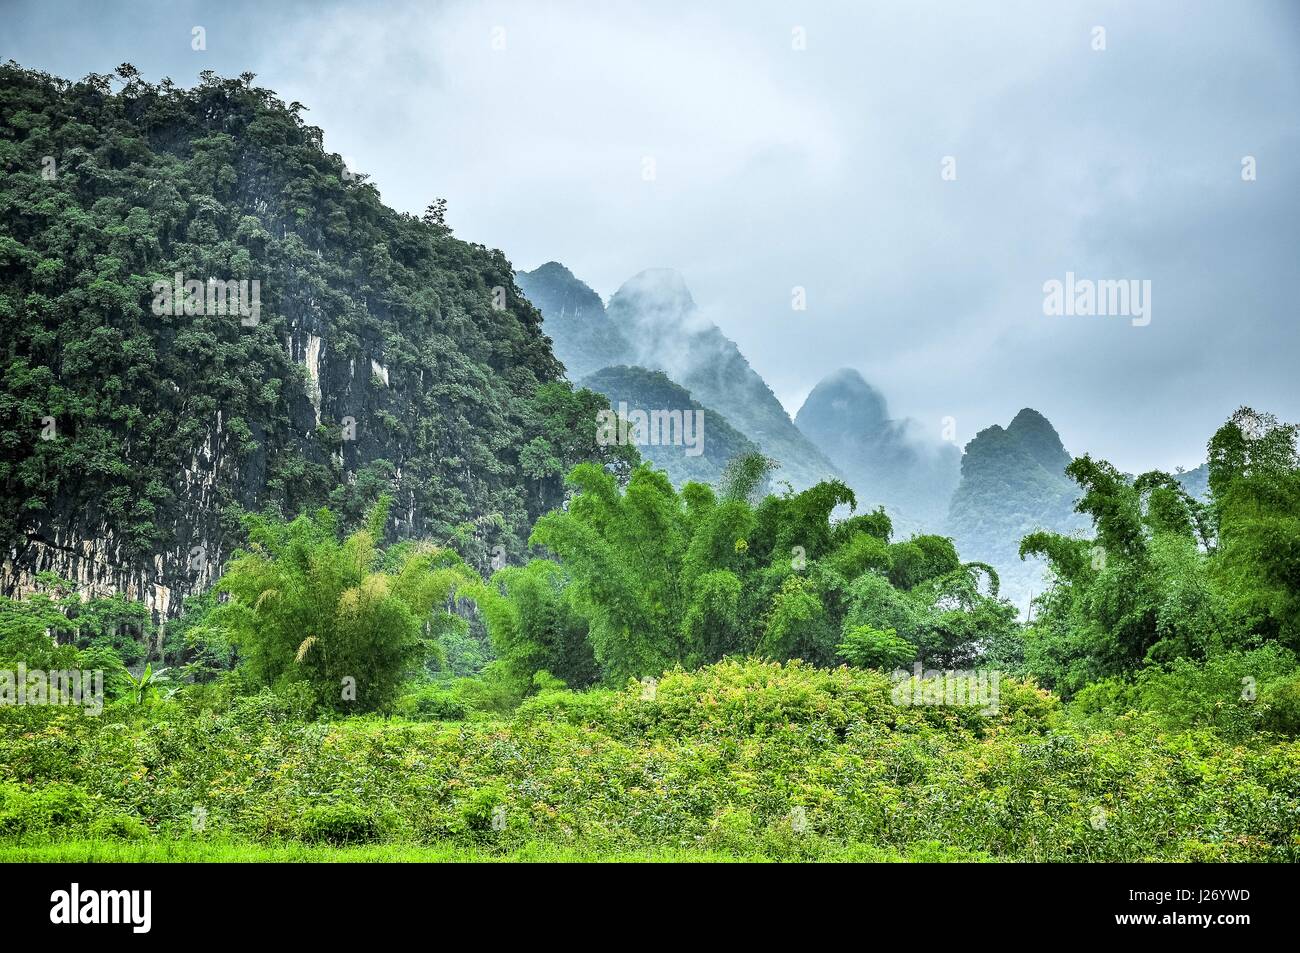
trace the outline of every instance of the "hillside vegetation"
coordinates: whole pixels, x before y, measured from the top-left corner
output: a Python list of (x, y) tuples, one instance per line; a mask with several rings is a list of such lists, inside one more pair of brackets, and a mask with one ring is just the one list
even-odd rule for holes
[[(422, 219), (387, 209), (372, 185), (322, 148), (322, 131), (303, 121), (302, 108), (240, 79), (206, 78), (194, 89), (145, 82), (130, 68), (69, 83), (11, 64), (0, 66), (0, 355), (0, 542), (11, 551), (5, 586), (29, 586), (36, 571), (51, 570), (106, 591), (129, 591), (165, 615), (185, 592), (207, 588), (240, 538), (240, 514), (258, 510), (288, 516), (325, 504), (356, 521), (383, 488), (394, 496), (394, 534), (443, 538), (473, 521), (481, 558), (496, 544), (518, 552), (534, 518), (562, 500), (561, 478), (577, 461), (598, 458), (592, 427), (566, 420), (564, 445), (548, 442), (547, 418), (563, 409), (533, 403), (538, 386), (560, 379), (561, 370), (540, 331), (541, 317), (514, 287), (512, 267), (502, 254), (452, 237), (436, 202)], [(259, 282), (258, 314), (210, 313), (202, 293), (176, 313), (157, 313), (155, 282), (174, 283), (177, 274), (206, 288), (210, 280)]]

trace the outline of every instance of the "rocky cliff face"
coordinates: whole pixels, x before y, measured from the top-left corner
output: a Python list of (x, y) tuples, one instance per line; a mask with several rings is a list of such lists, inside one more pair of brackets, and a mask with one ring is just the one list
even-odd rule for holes
[[(209, 587), (241, 536), (241, 516), (258, 511), (286, 516), (327, 504), (346, 522), (355, 522), (381, 491), (393, 496), (391, 534), (442, 540), (460, 528), (481, 551), (498, 544), (518, 552), (534, 516), (560, 502), (559, 480), (530, 480), (519, 463), (519, 449), (530, 439), (530, 401), (539, 383), (560, 378), (561, 369), (541, 333), (541, 317), (515, 287), (512, 267), (501, 254), (454, 239), (435, 214), (420, 220), (385, 208), (374, 188), (320, 148), (321, 134), (266, 90), (213, 76), (191, 91), (130, 80), (116, 92), (104, 76), (73, 84), (11, 66), (0, 67), (0, 323), (4, 385), (0, 395), (0, 522), (4, 523), (0, 590), (20, 595), (45, 571), (76, 580), (87, 594), (122, 592), (149, 604), (158, 618), (176, 613), (184, 596)], [(237, 280), (256, 282), (259, 296), (253, 318), (209, 290)], [(174, 301), (162, 302), (161, 286), (178, 286)]]

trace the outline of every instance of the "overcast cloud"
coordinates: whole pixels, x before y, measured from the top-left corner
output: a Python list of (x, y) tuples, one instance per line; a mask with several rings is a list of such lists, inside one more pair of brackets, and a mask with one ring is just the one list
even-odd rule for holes
[[(0, 56), (71, 78), (132, 62), (151, 82), (166, 76), (190, 86), (204, 68), (230, 76), (248, 70), (324, 129), (326, 147), (370, 175), (390, 206), (416, 213), (437, 195), (449, 199), (449, 222), (462, 238), (503, 249), (520, 270), (558, 259), (605, 297), (647, 266), (679, 269), (703, 311), (733, 338), (792, 414), (821, 376), (851, 365), (888, 396), (893, 413), (915, 417), (939, 438), (942, 417), (955, 416), (960, 441), (1030, 405), (1049, 416), (1072, 452), (1092, 451), (1131, 471), (1201, 463), (1208, 435), (1241, 403), (1300, 421), (1296, 287), (1300, 248), (1300, 3), (1051, 2), (649, 3), (122, 3), (1, 0)], [(1082, 277), (1151, 280), (1151, 323), (1142, 328), (1121, 317), (1044, 316), (1043, 283), (1071, 271)], [(1258, 181), (1242, 181), (1242, 157), (1255, 156)], [(205, 27), (207, 51), (191, 50), (192, 27)], [(793, 287), (806, 288), (808, 310), (791, 310)], [(956, 181), (940, 178), (945, 155), (956, 158)], [(1105, 51), (1094, 50), (1096, 26), (1105, 28)], [(803, 28), (807, 49), (794, 49), (794, 28)], [(642, 178), (646, 158), (654, 160), (655, 180)]]

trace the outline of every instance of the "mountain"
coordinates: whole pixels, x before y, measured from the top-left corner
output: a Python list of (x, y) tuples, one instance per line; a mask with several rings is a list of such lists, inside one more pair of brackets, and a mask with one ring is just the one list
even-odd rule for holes
[(1184, 470), (1174, 473), (1175, 478), (1189, 495), (1203, 503), (1208, 503), (1210, 500), (1208, 463), (1204, 463), (1191, 470)]
[[(691, 446), (691, 441), (637, 443), (642, 457), (667, 473), (674, 484), (679, 485), (692, 481), (717, 484), (729, 461), (737, 456), (758, 452), (758, 447), (733, 427), (719, 414), (694, 400), (689, 392), (672, 381), (664, 373), (637, 367), (615, 366), (605, 368), (584, 379), (580, 386), (602, 393), (616, 410), (624, 403), (629, 409), (653, 409), (702, 415), (693, 419), (703, 421), (700, 427), (688, 426), (683, 430), (687, 437), (698, 436), (697, 446)], [(655, 440), (665, 427), (652, 427)]]
[(572, 381), (579, 381), (601, 368), (628, 363), (632, 351), (618, 327), (607, 317), (604, 305), (597, 293), (557, 262), (549, 262), (530, 272), (518, 272), (515, 277), (519, 288), (543, 315), (543, 331), (551, 340), (555, 355), (564, 364), (567, 375)]
[(818, 383), (795, 416), (795, 424), (845, 476), (863, 505), (885, 505), (901, 535), (911, 531), (939, 530), (946, 519), (949, 503), (959, 481), (961, 450), (938, 441), (925, 442), (912, 422), (890, 419), (884, 397), (853, 369), (840, 369)]
[(1072, 458), (1051, 423), (1039, 411), (1022, 409), (1005, 429), (996, 424), (980, 432), (967, 444), (961, 464), (961, 479), (951, 501), (946, 532), (952, 536), (963, 559), (987, 562), (996, 568), (1003, 580), (1003, 594), (1024, 608), (1030, 595), (1041, 592), (1044, 587), (1042, 563), (1019, 559), (1018, 546), (1023, 536), (1039, 528), (1063, 533), (1090, 529), (1089, 520), (1072, 509), (1079, 495), (1078, 486), (1063, 473)]
[(670, 269), (652, 269), (641, 272), (623, 284), (609, 301), (606, 313), (632, 348), (629, 363), (663, 372), (704, 405), (716, 411), (781, 466), (771, 475), (774, 482), (787, 481), (800, 490), (825, 478), (840, 476), (832, 463), (801, 433), (760, 375), (753, 370), (736, 345), (699, 311), (681, 275)]
[(326, 504), (353, 523), (381, 490), (393, 494), (390, 528), (397, 536), (443, 539), (470, 521), (478, 545), (519, 549), (535, 516), (563, 500), (560, 477), (520, 462), (520, 448), (530, 445), (533, 459), (559, 459), (537, 443), (533, 396), (563, 372), (542, 333), (540, 313), (515, 289), (512, 266), (501, 253), (454, 239), (435, 204), (422, 219), (387, 209), (375, 188), (322, 148), (322, 134), (270, 91), (208, 73), (192, 90), (143, 82), (130, 68), (72, 83), (10, 64), (0, 67), (0, 434), (0, 518), (4, 557), (0, 588), (8, 595), (27, 590), (38, 572), (51, 570), (98, 592), (124, 592), (166, 617), (185, 593), (206, 589), (240, 537), (239, 516), (251, 510), (290, 514)]

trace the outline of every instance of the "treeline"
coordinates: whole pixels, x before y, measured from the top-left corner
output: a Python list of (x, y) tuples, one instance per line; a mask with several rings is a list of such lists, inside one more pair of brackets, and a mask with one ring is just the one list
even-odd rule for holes
[[(1025, 624), (999, 595), (997, 574), (987, 565), (963, 562), (949, 539), (926, 534), (896, 541), (884, 511), (857, 513), (852, 491), (837, 481), (759, 497), (771, 464), (755, 454), (734, 460), (718, 490), (694, 482), (678, 490), (652, 466), (580, 464), (571, 471), (566, 505), (539, 518), (530, 537), (537, 558), (483, 576), (461, 555), (474, 527), (443, 542), (381, 545), (390, 499), (381, 498), (362, 527), (344, 536), (339, 519), (327, 509), (286, 522), (274, 517), (247, 518), (248, 542), (228, 564), (215, 590), (191, 608), (150, 652), (173, 661), (172, 672), (197, 697), (229, 697), (270, 687), (296, 696), (306, 710), (457, 718), (509, 710), (537, 691), (619, 684), (737, 656), (872, 668), (989, 669), (1037, 681), (1096, 717), (1135, 707), (1196, 705), (1199, 694), (1262, 706), (1221, 705), (1207, 716), (1234, 730), (1265, 717), (1280, 731), (1300, 727), (1300, 682), (1296, 678), (1300, 520), (1300, 479), (1294, 426), (1243, 408), (1209, 442), (1211, 502), (1202, 505), (1167, 474), (1152, 472), (1130, 481), (1106, 462), (1080, 456), (1067, 470), (1083, 491), (1078, 508), (1094, 522), (1093, 538), (1034, 533), (1024, 538), (1021, 553), (1046, 555), (1056, 580)], [(52, 632), (56, 654), (74, 646), (143, 661), (138, 643), (108, 633), (103, 620), (144, 621), (124, 600), (94, 600), (82, 607), (66, 594), (3, 602), (4, 632), (23, 629), (23, 641), (4, 641), (6, 658), (37, 648), (36, 632)]]

